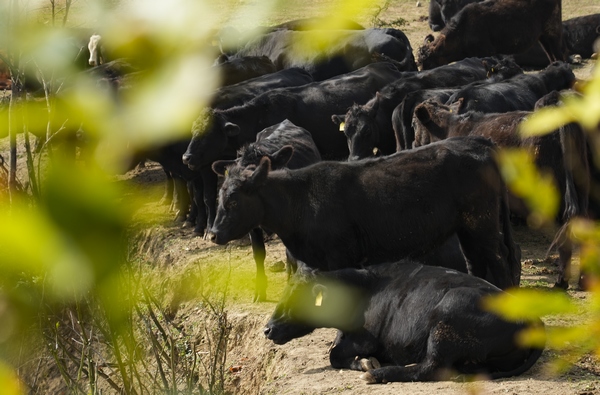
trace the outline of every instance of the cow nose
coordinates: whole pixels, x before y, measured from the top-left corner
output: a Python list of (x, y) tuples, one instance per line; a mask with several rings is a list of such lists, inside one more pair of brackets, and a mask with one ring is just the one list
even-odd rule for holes
[(184, 155), (183, 153), (182, 159), (183, 163), (187, 165), (189, 165), (189, 161), (190, 161), (192, 155), (187, 153), (185, 153)]
[(216, 233), (209, 231), (207, 235), (208, 240), (209, 240), (214, 243), (216, 243), (217, 237)]
[(271, 328), (269, 327), (265, 327), (263, 330), (264, 335), (267, 337), (268, 337), (271, 332)]

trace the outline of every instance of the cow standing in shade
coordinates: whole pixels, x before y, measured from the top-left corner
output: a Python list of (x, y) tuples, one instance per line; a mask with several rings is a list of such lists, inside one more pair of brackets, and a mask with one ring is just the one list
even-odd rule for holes
[[(258, 134), (255, 142), (241, 148), (236, 160), (223, 160), (214, 162), (212, 166), (216, 174), (224, 174), (236, 168), (238, 170), (258, 165), (263, 157), (268, 157), (274, 170), (283, 168), (296, 169), (301, 168), (320, 161), (321, 157), (310, 133), (304, 129), (297, 126), (287, 119), (280, 123), (265, 129)], [(264, 264), (266, 253), (263, 231), (259, 226), (250, 231), (253, 255), (257, 269), (254, 301), (266, 301), (267, 280), (264, 269)], [(288, 268), (288, 274), (296, 271), (295, 260), (287, 252)]]
[(505, 186), (494, 158), (494, 146), (489, 140), (480, 138), (454, 138), (418, 149), (379, 158), (354, 162), (321, 162), (299, 170), (270, 171), (271, 161), (264, 157), (257, 168), (229, 172), (220, 190), (218, 208), (211, 239), (220, 245), (241, 237), (257, 226), (261, 226), (277, 234), (294, 257), (311, 267), (329, 270), (380, 263), (406, 257), (419, 257), (440, 246), (455, 233), (467, 262), (468, 272), (480, 277), (490, 274), (492, 282), (501, 288), (519, 285), (520, 276), (520, 251), (512, 238)]
[(483, 309), (482, 305), (485, 298), (503, 292), (484, 280), (440, 267), (425, 266), (408, 261), (373, 265), (363, 269), (347, 269), (321, 273), (317, 272), (299, 273), (287, 287), (264, 331), (267, 338), (279, 345), (305, 335), (320, 327), (332, 327), (340, 330), (330, 353), (330, 362), (333, 368), (366, 371), (360, 377), (369, 383), (428, 381), (447, 379), (451, 374), (483, 374), (493, 379), (518, 375), (528, 370), (542, 354), (543, 347), (524, 347), (519, 345), (517, 339), (519, 332), (531, 328), (544, 329), (540, 319), (530, 323), (517, 323), (509, 322)]

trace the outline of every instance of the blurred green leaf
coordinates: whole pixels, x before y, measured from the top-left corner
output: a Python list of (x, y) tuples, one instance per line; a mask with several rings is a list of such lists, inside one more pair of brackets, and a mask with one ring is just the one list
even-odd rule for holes
[(1, 361), (0, 362), (0, 386), (2, 394), (7, 395), (20, 395), (25, 393), (23, 386), (14, 371), (8, 366)]
[(484, 300), (484, 308), (502, 316), (511, 321), (518, 321), (522, 320), (533, 321), (541, 317), (552, 314), (578, 313), (578, 307), (573, 303), (568, 295), (563, 292), (555, 291), (542, 291), (525, 288), (512, 289), (508, 292), (489, 297)]
[(530, 225), (537, 226), (554, 220), (556, 216), (559, 206), (559, 199), (554, 180), (551, 175), (539, 172), (533, 161), (532, 155), (524, 149), (502, 149), (498, 155), (498, 159), (503, 177), (509, 188), (514, 195), (523, 199), (531, 212), (528, 220)]

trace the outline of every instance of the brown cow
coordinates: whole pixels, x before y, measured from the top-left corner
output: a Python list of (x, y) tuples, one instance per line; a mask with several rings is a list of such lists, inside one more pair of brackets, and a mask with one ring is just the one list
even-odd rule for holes
[(551, 61), (565, 60), (566, 49), (562, 37), (561, 0), (489, 0), (484, 2), (468, 4), (457, 14), (450, 21), (435, 40), (432, 35), (427, 36), (425, 44), (419, 49), (417, 63), (420, 69), (429, 69), (468, 57), (492, 56), (499, 54), (513, 54), (525, 51), (539, 41)]

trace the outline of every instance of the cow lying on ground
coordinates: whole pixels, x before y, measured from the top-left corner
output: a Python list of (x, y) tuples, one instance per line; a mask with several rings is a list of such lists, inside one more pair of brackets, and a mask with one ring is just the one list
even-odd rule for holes
[(569, 65), (563, 62), (554, 62), (545, 69), (536, 73), (520, 74), (506, 80), (489, 84), (473, 84), (464, 87), (450, 97), (446, 103), (462, 102), (456, 110), (460, 113), (471, 111), (477, 111), (489, 113), (493, 112), (524, 111), (531, 111), (540, 98), (553, 91), (559, 91), (571, 88), (575, 81), (575, 76)]
[[(362, 105), (355, 104), (347, 110), (345, 115), (332, 115), (332, 121), (337, 124), (344, 124), (343, 129), (350, 152), (349, 160), (356, 160), (371, 156), (376, 147), (381, 154), (388, 155), (397, 151), (397, 145), (403, 145), (397, 141), (393, 130), (391, 118), (395, 107), (400, 104), (407, 94), (423, 89), (459, 86), (475, 81), (485, 79), (491, 68), (498, 66), (499, 60), (490, 58), (486, 59), (472, 58), (431, 70), (414, 74), (406, 74), (399, 79), (387, 85), (368, 101), (356, 101), (356, 103), (367, 103)], [(520, 72), (520, 68), (513, 64), (514, 68)]]
[(543, 348), (523, 347), (518, 344), (517, 337), (522, 330), (543, 327), (541, 319), (530, 323), (517, 323), (509, 322), (483, 309), (482, 302), (488, 296), (501, 294), (501, 290), (481, 279), (441, 267), (425, 266), (406, 260), (369, 266), (364, 269), (347, 269), (328, 272), (299, 272), (285, 288), (284, 293), (264, 331), (267, 338), (278, 344), (284, 344), (293, 339), (304, 336), (321, 327), (334, 327), (340, 331), (329, 354), (332, 368), (365, 371), (360, 377), (368, 383), (404, 382), (444, 380), (457, 373), (470, 375), (483, 374), (492, 379), (520, 375), (532, 367), (542, 353)]
[(248, 43), (232, 55), (232, 57), (249, 56), (268, 56), (276, 66), (278, 70), (291, 67), (299, 67), (309, 71), (316, 81), (320, 81), (358, 69), (372, 62), (373, 55), (382, 53), (398, 62), (402, 71), (416, 71), (416, 66), (410, 43), (402, 30), (390, 29), (341, 30), (334, 33), (327, 32), (326, 36), (336, 37), (326, 47), (320, 50), (308, 46), (307, 44), (315, 42), (317, 34), (323, 34), (313, 31), (301, 31), (279, 30), (260, 36)]
[(270, 171), (271, 161), (264, 157), (257, 167), (228, 172), (220, 191), (217, 214), (210, 239), (220, 245), (241, 237), (259, 225), (276, 233), (294, 257), (312, 267), (326, 270), (380, 263), (407, 257), (419, 257), (440, 246), (456, 232), (470, 273), (483, 278), (490, 272), (493, 283), (502, 288), (519, 285), (520, 275), (520, 251), (512, 238), (505, 186), (494, 158), (494, 146), (489, 140), (480, 138), (456, 138), (445, 140), (425, 147), (388, 156), (355, 162), (321, 162), (299, 170)]
[[(273, 170), (285, 168), (296, 169), (321, 161), (321, 157), (310, 133), (304, 129), (295, 125), (287, 119), (280, 123), (265, 129), (258, 134), (255, 142), (241, 148), (236, 160), (223, 160), (214, 162), (212, 166), (216, 174), (224, 174), (230, 171), (235, 167), (242, 169), (252, 165), (256, 166), (264, 156), (269, 157)], [(253, 255), (257, 269), (254, 301), (266, 301), (267, 280), (264, 269), (264, 262), (266, 254), (263, 231), (259, 226), (250, 231)], [(294, 264), (293, 259), (288, 255), (288, 274), (295, 271), (295, 267), (289, 267)]]
[(562, 37), (561, 0), (489, 0), (484, 2), (468, 4), (457, 14), (450, 21), (435, 39), (430, 34), (423, 45), (418, 51), (417, 63), (420, 69), (429, 69), (468, 57), (477, 56), (490, 56), (502, 54), (508, 55), (523, 52), (539, 41), (551, 61), (566, 60), (565, 48)]
[[(585, 137), (582, 131), (574, 128), (561, 128), (550, 134), (522, 139), (518, 130), (522, 121), (532, 115), (531, 111), (516, 111), (505, 113), (490, 113), (470, 112), (458, 114), (456, 108), (457, 103), (451, 106), (447, 106), (432, 100), (427, 100), (415, 108), (414, 121), (416, 138), (414, 146), (419, 146), (450, 137), (457, 136), (481, 136), (489, 138), (500, 147), (525, 148), (534, 155), (535, 164), (540, 171), (545, 171), (552, 175), (557, 186), (561, 199), (561, 205), (557, 221), (561, 228), (574, 216), (587, 216), (589, 176), (578, 174), (579, 178), (586, 177), (588, 182), (574, 183), (573, 166), (575, 161), (585, 160), (586, 154)], [(566, 289), (568, 285), (572, 247), (571, 243), (560, 230), (552, 244), (558, 246), (559, 256), (559, 273), (554, 287)], [(512, 213), (521, 218), (527, 218), (530, 211), (520, 199), (511, 196), (510, 207)], [(542, 100), (553, 105), (558, 99), (558, 92), (552, 92), (549, 99), (545, 96)], [(581, 172), (587, 167), (586, 163), (576, 168)]]
[(428, 22), (431, 29), (436, 32), (442, 30), (452, 17), (456, 14), (466, 5), (474, 2), (478, 2), (483, 0), (431, 0), (429, 6), (429, 13)]

